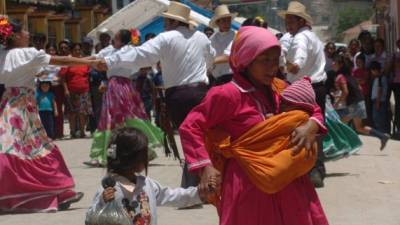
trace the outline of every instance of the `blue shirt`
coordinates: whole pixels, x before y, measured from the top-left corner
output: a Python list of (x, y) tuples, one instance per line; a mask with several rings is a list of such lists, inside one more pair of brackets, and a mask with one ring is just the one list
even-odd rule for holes
[(45, 93), (39, 90), (37, 90), (36, 94), (36, 98), (37, 104), (39, 108), (39, 111), (53, 111), (53, 106), (54, 94), (51, 92), (47, 92)]
[[(386, 99), (388, 91), (388, 83), (387, 78), (386, 76), (382, 76), (378, 78), (374, 78), (372, 88), (371, 99), (373, 100), (377, 100), (378, 94), (378, 89), (380, 86), (381, 90), (381, 95), (379, 101), (382, 102), (386, 101)], [(380, 78), (380, 82), (379, 80)]]

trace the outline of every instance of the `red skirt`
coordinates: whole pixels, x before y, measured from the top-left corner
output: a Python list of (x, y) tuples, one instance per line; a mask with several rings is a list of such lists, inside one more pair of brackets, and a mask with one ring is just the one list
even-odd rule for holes
[(221, 225), (241, 225), (245, 224), (252, 225), (329, 225), (314, 187), (307, 175), (299, 178), (294, 181), (282, 190), (274, 194), (267, 194), (258, 189), (249, 179), (238, 163), (232, 159), (227, 163), (224, 175), (222, 198), (221, 205), (219, 211)]

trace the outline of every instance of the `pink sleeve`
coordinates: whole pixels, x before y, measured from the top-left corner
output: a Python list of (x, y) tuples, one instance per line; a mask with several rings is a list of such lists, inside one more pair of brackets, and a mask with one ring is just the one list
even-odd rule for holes
[(347, 81), (346, 77), (342, 74), (341, 74), (337, 76), (336, 81), (337, 84), (344, 84), (342, 83), (346, 84), (347, 82)]
[(328, 131), (325, 125), (324, 118), (323, 113), (322, 115), (321, 109), (318, 105), (314, 105), (313, 113), (310, 119), (315, 121), (319, 126), (319, 133), (322, 134), (327, 134)]
[(223, 85), (211, 89), (201, 103), (192, 110), (181, 125), (179, 129), (179, 132), (184, 153), (186, 162), (188, 166), (189, 171), (193, 171), (207, 165), (211, 164), (206, 148), (205, 150), (204, 135), (206, 130), (232, 118), (235, 112), (235, 107), (239, 104), (234, 104), (235, 100), (230, 90), (226, 90), (227, 85)]

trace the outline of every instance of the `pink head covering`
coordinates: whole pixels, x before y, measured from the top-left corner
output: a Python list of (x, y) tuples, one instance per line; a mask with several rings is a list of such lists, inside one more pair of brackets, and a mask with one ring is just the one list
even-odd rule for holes
[(313, 112), (314, 107), (316, 104), (317, 106), (315, 93), (312, 87), (310, 78), (308, 77), (304, 77), (304, 78), (293, 83), (285, 89), (281, 95), (282, 99), (283, 100), (291, 104), (299, 107), (309, 112)]
[(279, 47), (280, 49), (280, 44), (277, 38), (269, 31), (267, 29), (253, 26), (246, 26), (240, 28), (235, 38), (233, 43), (229, 60), (230, 61), (230, 65), (235, 75), (239, 73), (249, 66), (250, 63), (259, 55), (268, 49), (275, 47)]

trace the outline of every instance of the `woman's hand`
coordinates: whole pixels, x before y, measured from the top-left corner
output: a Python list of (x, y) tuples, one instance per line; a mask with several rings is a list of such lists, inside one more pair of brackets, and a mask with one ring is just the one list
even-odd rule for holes
[(287, 67), (287, 71), (293, 74), (297, 74), (300, 70), (300, 67), (296, 64), (289, 62), (287, 62), (286, 67)]
[(204, 167), (201, 172), (200, 175), (199, 192), (199, 193), (203, 194), (204, 193), (214, 193), (218, 190), (220, 189), (221, 183), (221, 175), (219, 171), (215, 169), (212, 165), (207, 165), (209, 166)]
[(112, 187), (109, 187), (105, 189), (104, 188), (103, 195), (102, 194), (104, 202), (108, 202), (113, 200), (115, 198), (115, 194), (116, 190)]
[(319, 127), (317, 123), (313, 120), (309, 119), (307, 123), (296, 128), (294, 131), (291, 135), (291, 144), (295, 145), (292, 151), (292, 155), (297, 155), (301, 150), (301, 149), (305, 147), (307, 151), (307, 157), (309, 157), (313, 149), (313, 147)]

